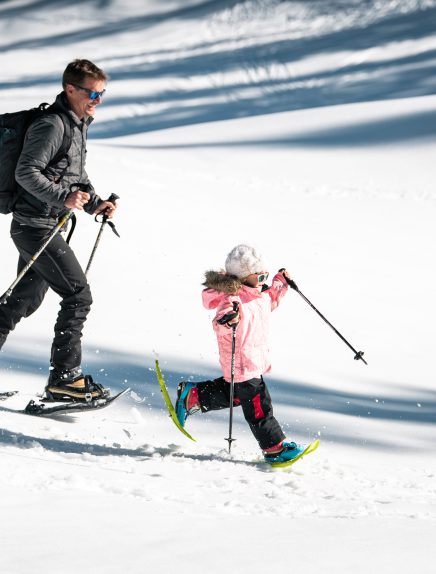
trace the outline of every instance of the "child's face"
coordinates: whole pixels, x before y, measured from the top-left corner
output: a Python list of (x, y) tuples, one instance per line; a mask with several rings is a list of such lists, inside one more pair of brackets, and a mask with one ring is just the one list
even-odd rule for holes
[(251, 274), (245, 278), (244, 277), (243, 283), (248, 286), (253, 287), (258, 287), (265, 283), (268, 278), (269, 273), (265, 271), (263, 272), (255, 273)]

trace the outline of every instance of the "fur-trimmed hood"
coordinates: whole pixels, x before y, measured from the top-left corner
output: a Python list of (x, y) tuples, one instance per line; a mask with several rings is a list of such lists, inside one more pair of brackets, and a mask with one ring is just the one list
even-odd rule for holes
[(206, 288), (210, 289), (214, 289), (215, 291), (229, 295), (236, 295), (239, 291), (243, 285), (242, 281), (238, 278), (232, 275), (227, 274), (225, 271), (216, 271), (210, 270), (205, 273), (205, 280), (203, 284)]

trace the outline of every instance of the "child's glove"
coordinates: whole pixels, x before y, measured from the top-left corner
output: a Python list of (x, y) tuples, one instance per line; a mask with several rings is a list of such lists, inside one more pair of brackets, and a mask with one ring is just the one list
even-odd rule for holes
[(279, 268), (279, 273), (281, 273), (286, 281), (287, 284), (292, 288), (298, 291), (298, 288), (295, 282), (293, 281), (288, 273), (285, 268), (281, 268), (280, 270)]
[(239, 322), (239, 306), (238, 304), (235, 300), (233, 303), (233, 310), (228, 313), (224, 314), (220, 319), (217, 319), (217, 323), (221, 325), (226, 325), (226, 324), (231, 327), (236, 326)]

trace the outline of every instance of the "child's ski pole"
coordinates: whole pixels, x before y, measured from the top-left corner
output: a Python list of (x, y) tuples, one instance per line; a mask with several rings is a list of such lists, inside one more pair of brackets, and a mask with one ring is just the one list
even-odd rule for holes
[[(312, 307), (315, 311), (333, 330), (345, 343), (355, 354), (354, 359), (357, 360), (362, 360), (365, 365), (367, 365), (367, 361), (363, 358), (364, 352), (362, 351), (357, 351), (343, 336), (322, 314), (310, 301), (299, 289), (294, 281), (286, 277), (285, 278), (286, 281), (291, 288), (298, 292), (301, 297)], [(280, 272), (284, 271), (284, 269), (281, 269)]]
[[(230, 397), (229, 426), (229, 437), (224, 439), (228, 441), (229, 455), (231, 452), (231, 448), (232, 442), (237, 439), (232, 438), (233, 412), (234, 390), (234, 381), (235, 361), (236, 339), (236, 333), (237, 323), (231, 325), (232, 331), (232, 344), (231, 367)], [(237, 315), (239, 307), (237, 302), (233, 302), (233, 313), (225, 315), (218, 321), (221, 325), (226, 323)]]

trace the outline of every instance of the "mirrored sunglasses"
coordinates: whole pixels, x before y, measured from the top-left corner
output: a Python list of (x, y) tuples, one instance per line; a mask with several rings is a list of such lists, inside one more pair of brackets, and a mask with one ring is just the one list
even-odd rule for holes
[(76, 84), (70, 84), (72, 85), (77, 89), (81, 90), (87, 93), (90, 100), (95, 100), (100, 97), (101, 97), (105, 94), (106, 90), (100, 91), (102, 92), (96, 91), (94, 91)]

